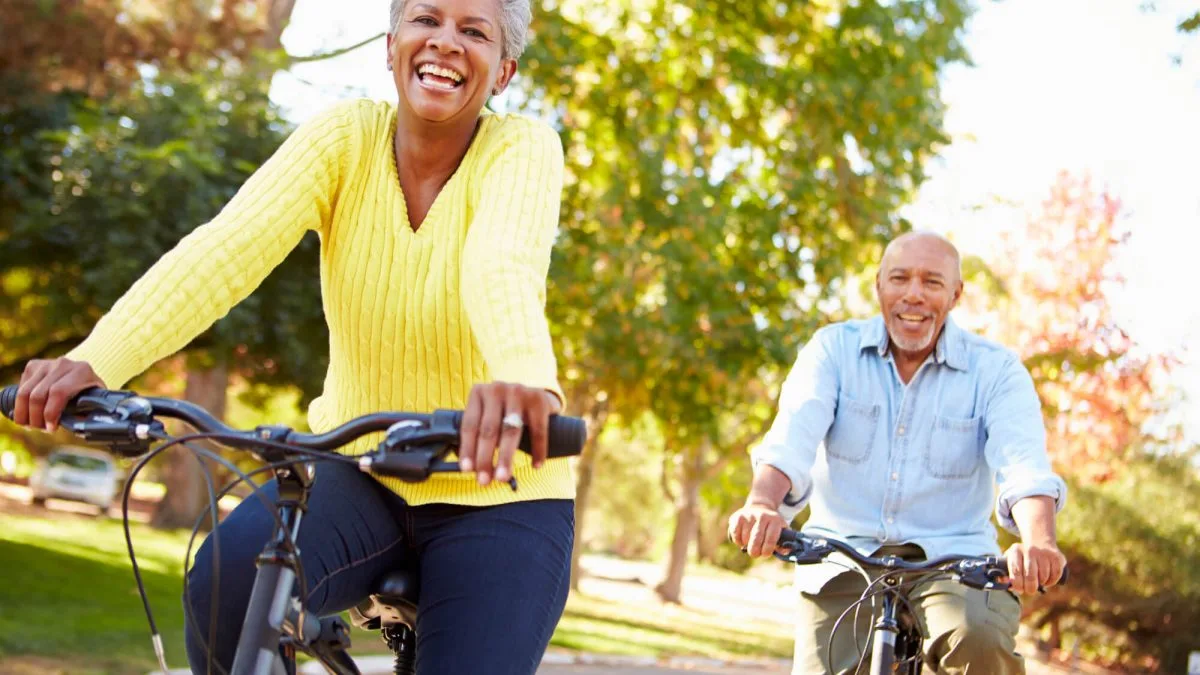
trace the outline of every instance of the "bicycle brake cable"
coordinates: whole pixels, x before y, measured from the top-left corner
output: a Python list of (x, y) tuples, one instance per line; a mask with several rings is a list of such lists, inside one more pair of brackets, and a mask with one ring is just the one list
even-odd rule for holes
[[(241, 483), (245, 483), (254, 488), (253, 494), (262, 502), (293, 549), (296, 544), (291, 531), (284, 528), (276, 507), (259, 492), (261, 485), (255, 482), (252, 477), (292, 465), (293, 460), (284, 460), (266, 464), (247, 473), (243, 472), (234, 463), (207, 449), (186, 446), (229, 469), (236, 477), (227, 483), (210, 503), (210, 508)], [(188, 627), (199, 635), (199, 628), (195, 620), (188, 587), (188, 564), (199, 530), (207, 514), (202, 513), (198, 518), (191, 532), (185, 559), (184, 577), (185, 613)], [(345, 456), (321, 451), (299, 449), (297, 454), (306, 454), (316, 461), (342, 460)], [(297, 558), (295, 571), (301, 597), (307, 601), (309, 591), (301, 562)], [(220, 440), (220, 432), (193, 434), (182, 440), (194, 440), (201, 438)], [(219, 559), (215, 550), (213, 556), (217, 562), (214, 566), (214, 596), (218, 577)], [(214, 598), (210, 616), (215, 621), (217, 602)], [(208, 653), (212, 640), (210, 619), (210, 641), (204, 648)], [(216, 549), (217, 530), (214, 526), (214, 549)], [(224, 672), (218, 663), (218, 669)]]

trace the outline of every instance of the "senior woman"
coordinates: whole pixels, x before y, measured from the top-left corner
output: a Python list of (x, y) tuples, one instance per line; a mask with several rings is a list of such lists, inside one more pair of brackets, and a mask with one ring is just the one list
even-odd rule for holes
[[(321, 463), (299, 541), (310, 611), (330, 615), (358, 604), (381, 573), (416, 561), (422, 582), (418, 648), (420, 673), (534, 673), (566, 602), (574, 521), (572, 475), (564, 461), (545, 461), (545, 430), (549, 415), (561, 409), (561, 391), (544, 311), (546, 275), (559, 212), (563, 167), (562, 148), (552, 128), (519, 115), (488, 113), (484, 102), (505, 89), (516, 71), (530, 19), (529, 0), (392, 0), (387, 55), (399, 103), (359, 100), (338, 105), (298, 128), (212, 221), (196, 229), (160, 260), (118, 301), (85, 341), (65, 358), (28, 363), (19, 390), (16, 421), (52, 429), (70, 397), (88, 386), (119, 387), (158, 360), (177, 351), (252, 291), (310, 229), (321, 238), (320, 282), (330, 337), (330, 363), (322, 395), (309, 406), (310, 426), (320, 432), (358, 415), (381, 410), (466, 409), (460, 454), (463, 475), (438, 474), (425, 483), (379, 482), (342, 464)], [(211, 539), (200, 548), (189, 581), (189, 601), (204, 635), (188, 634), (188, 656), (194, 670), (206, 670), (210, 649), (220, 666), (230, 668), (254, 576), (254, 563), (274, 525), (260, 499), (249, 498), (221, 523), (216, 642), (206, 645), (213, 574)], [(541, 440), (532, 458), (514, 451), (523, 425)], [(520, 482), (518, 493), (504, 485), (514, 475)], [(263, 487), (272, 502), (277, 488), (271, 482)]]

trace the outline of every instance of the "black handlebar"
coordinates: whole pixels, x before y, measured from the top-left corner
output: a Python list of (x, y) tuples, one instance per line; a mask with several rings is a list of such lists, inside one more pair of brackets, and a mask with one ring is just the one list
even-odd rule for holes
[[(121, 420), (129, 419), (129, 415), (137, 414), (144, 418), (165, 417), (184, 421), (201, 432), (214, 433), (243, 438), (248, 444), (260, 439), (275, 441), (310, 450), (332, 450), (348, 444), (369, 433), (387, 431), (395, 424), (409, 421), (427, 425), (440, 422), (453, 428), (453, 438), (443, 439), (456, 447), (463, 411), (440, 411), (430, 414), (395, 412), (369, 414), (355, 418), (327, 432), (316, 434), (303, 433), (280, 427), (262, 427), (254, 431), (239, 430), (225, 425), (200, 406), (184, 401), (169, 398), (141, 397), (132, 392), (90, 388), (77, 395), (64, 410), (64, 425), (75, 432), (68, 418), (101, 413), (115, 416)], [(581, 418), (555, 415), (550, 417), (548, 429), (548, 457), (555, 458), (579, 455), (586, 440), (586, 425)], [(11, 420), (15, 408), (18, 386), (10, 385), (0, 390), (0, 411)], [(528, 428), (523, 430), (519, 447), (526, 452), (531, 452), (532, 442)]]
[[(865, 568), (912, 571), (917, 572), (947, 569), (966, 575), (976, 575), (981, 583), (994, 582), (1000, 577), (1008, 575), (1007, 559), (1002, 556), (974, 556), (950, 555), (919, 562), (909, 562), (895, 556), (877, 558), (863, 555), (847, 543), (831, 538), (813, 537), (785, 528), (781, 533), (775, 557), (798, 564), (813, 564), (821, 562), (836, 550)], [(1068, 569), (1064, 565), (1058, 585), (1065, 584), (1068, 579)]]

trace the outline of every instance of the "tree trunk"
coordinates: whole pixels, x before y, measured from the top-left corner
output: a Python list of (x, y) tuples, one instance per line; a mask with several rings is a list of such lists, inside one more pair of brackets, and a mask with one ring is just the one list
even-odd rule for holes
[(595, 457), (602, 451), (599, 445), (594, 439), (589, 439), (580, 458), (577, 468), (577, 482), (575, 504), (575, 529), (570, 567), (570, 586), (572, 590), (578, 590), (580, 581), (582, 577), (581, 560), (584, 546), (584, 539), (583, 534), (587, 517), (587, 507), (593, 482)]
[(583, 534), (593, 482), (595, 461), (603, 449), (597, 441), (607, 421), (607, 404), (593, 401), (585, 415), (589, 430), (588, 438), (577, 465), (577, 482), (575, 504), (575, 531), (571, 556), (570, 577), (571, 590), (577, 590), (582, 576), (582, 571), (580, 562), (584, 544)]
[(264, 31), (260, 43), (263, 48), (271, 50), (278, 49), (282, 46), (281, 41), (281, 36), (289, 21), (295, 5), (296, 0), (264, 0), (264, 5), (259, 11), (265, 11), (265, 22)]
[(1062, 646), (1062, 639), (1060, 622), (1059, 617), (1056, 616), (1050, 623), (1050, 635), (1047, 643), (1050, 648), (1054, 650), (1059, 650)]
[(681, 473), (682, 480), (676, 503), (676, 524), (668, 558), (665, 578), (654, 589), (663, 601), (679, 604), (681, 600), (681, 588), (691, 542), (697, 530), (699, 519), (699, 492), (703, 475), (702, 471), (704, 454), (702, 448), (693, 448), (685, 453)]
[[(176, 447), (164, 453), (166, 464), (162, 474), (167, 491), (151, 519), (151, 525), (157, 528), (168, 529), (192, 526), (208, 504), (208, 491), (200, 466), (192, 453), (183, 448)], [(218, 419), (223, 419), (226, 408), (226, 393), (228, 382), (227, 368), (223, 363), (207, 369), (189, 368), (184, 396), (185, 400), (204, 407)], [(211, 449), (216, 449), (214, 445), (197, 442)], [(205, 467), (214, 468), (210, 462), (205, 461)], [(220, 486), (214, 482), (214, 489), (219, 490)]]

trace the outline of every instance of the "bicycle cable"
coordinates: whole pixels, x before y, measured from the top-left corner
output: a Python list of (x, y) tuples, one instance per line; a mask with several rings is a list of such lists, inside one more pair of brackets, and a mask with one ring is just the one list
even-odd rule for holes
[[(855, 612), (853, 631), (853, 637), (859, 658), (853, 672), (857, 674), (865, 663), (867, 653), (858, 639), (859, 610), (869, 600), (872, 604), (872, 616), (875, 611), (875, 598), (889, 592), (900, 591), (925, 583), (939, 579), (931, 578), (947, 574), (944, 570), (917, 571), (913, 570), (890, 570), (874, 580), (868, 579), (868, 585), (860, 597), (843, 611), (833, 625), (826, 647), (826, 665), (832, 672), (832, 648), (838, 630), (851, 611)], [(916, 579), (873, 591), (870, 589), (889, 576), (920, 573)], [(908, 611), (915, 616), (915, 609), (903, 593), (897, 593), (897, 597)], [(859, 569), (865, 575), (866, 571)]]
[[(181, 445), (190, 451), (200, 464), (210, 496), (210, 508), (215, 521), (219, 516), (219, 509), (212, 498), (216, 496), (213, 490), (211, 473), (201, 460), (203, 456), (228, 468), (240, 477), (221, 490), (221, 496), (243, 481), (255, 485), (249, 476), (290, 465), (294, 460), (287, 460), (269, 464), (249, 474), (243, 473), (231, 462), (209, 450), (188, 445), (191, 441), (206, 439), (245, 442), (247, 438), (226, 433), (208, 432), (175, 437), (161, 433), (154, 434), (153, 438), (166, 442), (142, 456), (131, 470), (122, 492), (122, 517), (124, 533), (132, 570), (150, 629), (152, 644), (158, 663), (164, 673), (168, 673), (161, 635), (156, 624), (133, 546), (129, 514), (129, 502), (134, 481), (148, 463), (170, 448)], [(264, 439), (254, 439), (255, 446), (275, 448), (296, 454), (332, 461), (342, 460), (357, 465), (357, 461), (345, 455), (301, 448)], [(273, 506), (256, 489), (256, 492), (283, 531), (282, 522)], [(204, 516), (203, 511), (189, 541), (188, 556)], [(306, 582), (300, 569), (297, 573), (302, 593), (306, 590)], [(210, 640), (214, 629), (216, 615), (214, 611), (210, 625)], [(187, 592), (187, 562), (185, 558), (184, 591)], [(290, 544), (294, 547), (295, 543), (290, 532), (285, 532)], [(188, 624), (199, 632), (192, 615)], [(190, 600), (185, 603), (185, 613), (190, 614)], [(219, 574), (214, 565), (214, 578)], [(218, 588), (214, 580), (214, 596)], [(220, 544), (214, 540), (214, 549)], [(212, 661), (209, 653), (210, 673)], [(213, 533), (218, 529), (214, 523)]]
[[(235, 464), (208, 449), (188, 447), (230, 470), (236, 477), (223, 486), (221, 491), (215, 495), (210, 495), (210, 506), (198, 517), (190, 535), (185, 559), (184, 574), (184, 607), (188, 626), (196, 635), (200, 635), (190, 597), (188, 580), (189, 574), (188, 562), (192, 559), (191, 553), (207, 512), (219, 513), (219, 501), (240, 484), (245, 483), (253, 488), (252, 494), (262, 502), (291, 547), (295, 550), (296, 542), (291, 531), (284, 527), (276, 508), (260, 491), (261, 485), (250, 478), (295, 464), (293, 459), (288, 459), (266, 464), (248, 473), (242, 472)], [(209, 641), (203, 647), (211, 660), (210, 646), (213, 640), (219, 603), (218, 585), (219, 581), (219, 529), (214, 525), (212, 534), (213, 542), (213, 598), (211, 599)], [(311, 450), (265, 440), (255, 440), (256, 444), (308, 456), (308, 461), (343, 461), (357, 464), (351, 457), (325, 451)], [(220, 432), (204, 432), (190, 435), (180, 439), (190, 441), (202, 439), (228, 441), (242, 438)], [(309, 591), (301, 560), (296, 559), (296, 574), (300, 595), (307, 603)], [(302, 623), (306, 607), (301, 602), (301, 614), (298, 621)]]
[[(225, 465), (239, 476), (226, 484), (218, 494), (216, 500), (218, 504), (221, 499), (239, 484), (246, 483), (254, 487), (255, 496), (262, 500), (268, 505), (268, 510), (273, 516), (292, 547), (297, 546), (291, 532), (282, 526), (277, 510), (263, 497), (259, 493), (260, 484), (254, 482), (251, 478), (259, 474), (267, 473), (292, 464), (292, 460), (283, 460), (278, 462), (267, 464), (248, 473), (243, 473), (234, 466)], [(198, 535), (200, 526), (204, 519), (204, 514), (201, 514), (193, 528), (185, 557), (184, 583), (185, 609), (189, 626), (198, 634), (199, 630), (194, 617), (188, 585), (188, 574), (187, 561), (192, 559), (191, 553)], [(296, 572), (300, 595), (307, 602), (310, 591), (307, 586), (307, 581), (301, 561), (297, 558), (296, 563), (297, 567)], [(210, 613), (210, 629), (215, 619), (217, 613), (214, 608)], [(215, 587), (219, 562), (214, 567), (214, 585)], [(329, 460), (329, 456), (314, 457), (314, 461)], [(301, 603), (301, 622), (305, 610), (305, 603)], [(213, 536), (214, 540), (219, 536), (214, 528)], [(214, 558), (219, 561), (216, 553), (214, 549)], [(212, 606), (218, 606), (215, 601)], [(208, 646), (204, 645), (207, 653)], [(220, 671), (225, 672), (223, 667)]]

